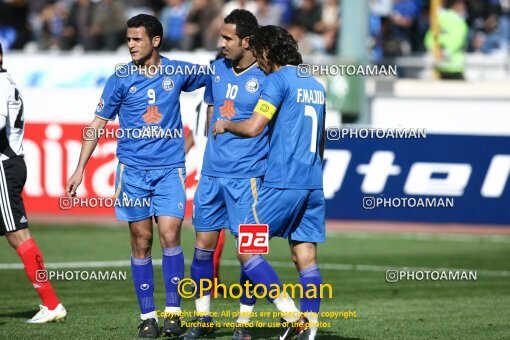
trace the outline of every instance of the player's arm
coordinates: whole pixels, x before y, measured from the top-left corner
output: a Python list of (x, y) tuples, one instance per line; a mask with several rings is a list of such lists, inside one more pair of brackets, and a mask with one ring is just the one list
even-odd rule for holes
[[(7, 122), (8, 110), (8, 104), (9, 100), (6, 88), (0, 88), (0, 130), (3, 130), (6, 126)], [(0, 84), (0, 86), (5, 87), (4, 84)]]
[(6, 126), (6, 119), (7, 117), (1, 114), (0, 115), (0, 131), (4, 130)]
[(248, 119), (239, 122), (235, 122), (224, 120), (217, 121), (213, 127), (213, 135), (215, 136), (222, 133), (229, 132), (234, 134), (238, 136), (252, 138), (250, 137), (255, 137), (262, 133), (262, 132), (269, 122), (269, 119), (263, 115), (256, 112), (254, 112), (252, 116)]
[(213, 127), (213, 132), (214, 136), (227, 132), (229, 132), (242, 137), (255, 137), (262, 133), (264, 129), (269, 123), (276, 113), (277, 109), (272, 103), (260, 98), (251, 117), (243, 121), (235, 122), (224, 120), (217, 121)]
[(319, 147), (320, 156), (321, 160), (324, 160), (324, 154), (326, 139), (326, 127), (325, 129), (326, 121), (326, 110), (324, 109), (323, 121), (322, 128), (322, 136)]
[(7, 121), (7, 105), (8, 105), (6, 100), (2, 100), (1, 102), (0, 100), (0, 131), (4, 129), (6, 127)]
[(86, 165), (97, 145), (98, 141), (98, 137), (99, 133), (97, 133), (98, 130), (102, 130), (107, 124), (108, 120), (96, 116), (92, 122), (87, 126), (91, 130), (93, 129), (97, 132), (93, 134), (93, 138), (83, 139), (79, 160), (76, 170), (67, 182), (66, 187), (66, 191), (69, 197), (73, 197), (76, 195), (76, 191), (78, 187), (82, 182), (83, 174)]
[(205, 132), (207, 137), (209, 137), (209, 130), (210, 124), (212, 120), (212, 118), (214, 106), (209, 104), (207, 108), (206, 126), (206, 130)]
[(190, 130), (188, 134), (185, 139), (185, 154), (187, 155), (190, 149), (193, 147), (194, 143), (194, 139), (192, 131)]

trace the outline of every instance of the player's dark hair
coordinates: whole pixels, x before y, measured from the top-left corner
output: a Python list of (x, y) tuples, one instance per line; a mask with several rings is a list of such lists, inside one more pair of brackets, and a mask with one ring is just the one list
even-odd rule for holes
[(224, 18), (224, 24), (232, 24), (236, 26), (236, 34), (242, 39), (252, 36), (258, 28), (258, 22), (255, 16), (249, 11), (242, 9), (235, 9), (229, 14)]
[(140, 14), (131, 18), (127, 22), (127, 28), (133, 28), (144, 27), (150, 40), (157, 36), (160, 36), (161, 40), (159, 45), (156, 47), (159, 48), (163, 41), (163, 28), (161, 23), (155, 16), (144, 14)]
[(271, 66), (278, 65), (278, 66), (293, 65), (297, 66), (302, 63), (302, 57), (298, 50), (298, 46), (297, 42), (287, 30), (279, 26), (267, 25), (259, 28), (250, 41), (250, 46), (255, 55), (262, 55), (266, 53), (268, 61)]

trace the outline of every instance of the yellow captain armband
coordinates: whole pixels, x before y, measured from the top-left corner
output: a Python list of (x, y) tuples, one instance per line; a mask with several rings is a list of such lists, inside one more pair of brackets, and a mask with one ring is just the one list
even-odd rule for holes
[(272, 119), (275, 114), (277, 110), (277, 108), (272, 104), (260, 98), (254, 110), (254, 112), (261, 114), (270, 120)]

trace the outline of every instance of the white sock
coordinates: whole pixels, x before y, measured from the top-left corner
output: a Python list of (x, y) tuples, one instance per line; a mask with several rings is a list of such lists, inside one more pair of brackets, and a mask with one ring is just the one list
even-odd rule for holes
[(251, 313), (252, 313), (255, 306), (256, 305), (246, 305), (241, 303), (240, 306), (240, 313), (236, 323), (242, 324), (249, 323), (251, 319)]
[(157, 322), (158, 320), (157, 316), (156, 311), (153, 311), (145, 314), (141, 314), (140, 316), (141, 320), (146, 320), (152, 318), (154, 318), (156, 321)]
[(311, 325), (310, 330), (310, 335), (309, 339), (314, 340), (318, 330), (318, 314), (316, 313), (307, 313), (306, 317), (307, 317), (310, 322)]
[(296, 307), (294, 302), (288, 295), (285, 297), (280, 297), (276, 298), (273, 302), (276, 306), (280, 313), (282, 313), (284, 319), (288, 322), (294, 322), (300, 319), (300, 312)]
[(202, 297), (195, 300), (196, 308), (196, 309), (198, 316), (203, 316), (210, 315), (210, 301), (211, 297), (210, 295), (206, 295)]
[(166, 306), (165, 311), (165, 315), (173, 314), (180, 315), (181, 313), (181, 307), (170, 307)]

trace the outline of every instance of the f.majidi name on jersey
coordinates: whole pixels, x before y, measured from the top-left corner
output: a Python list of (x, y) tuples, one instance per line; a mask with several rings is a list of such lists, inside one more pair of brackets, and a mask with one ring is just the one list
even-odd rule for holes
[(314, 104), (324, 104), (325, 102), (325, 97), (323, 92), (319, 90), (314, 90), (298, 88), (297, 91), (297, 102), (299, 103)]

